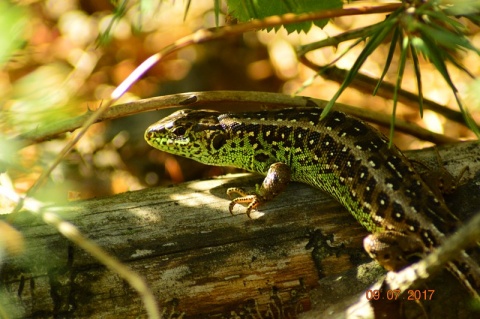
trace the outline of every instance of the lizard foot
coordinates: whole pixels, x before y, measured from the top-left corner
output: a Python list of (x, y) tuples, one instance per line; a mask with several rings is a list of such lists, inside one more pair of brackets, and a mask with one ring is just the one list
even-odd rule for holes
[(425, 252), (422, 243), (419, 239), (409, 237), (402, 233), (395, 231), (384, 231), (384, 232), (373, 234), (366, 237), (363, 242), (364, 248), (368, 254), (386, 269), (390, 271), (398, 271), (412, 263), (421, 259)]
[(239, 203), (248, 203), (246, 213), (249, 218), (251, 218), (251, 212), (261, 204), (269, 201), (275, 197), (284, 190), (291, 178), (291, 174), (289, 166), (283, 163), (278, 162), (271, 165), (262, 184), (254, 194), (250, 194), (240, 188), (229, 188), (227, 191), (227, 195), (238, 194), (241, 196), (232, 200), (229, 206), (229, 210), (231, 214), (235, 205)]
[(231, 188), (227, 189), (227, 196), (232, 196), (233, 194), (237, 194), (241, 196), (234, 199), (230, 202), (229, 209), (230, 212), (233, 216), (233, 209), (236, 204), (245, 203), (249, 204), (248, 205), (246, 211), (247, 216), (252, 219), (251, 212), (259, 206), (262, 201), (257, 194), (249, 194), (244, 190), (241, 188)]

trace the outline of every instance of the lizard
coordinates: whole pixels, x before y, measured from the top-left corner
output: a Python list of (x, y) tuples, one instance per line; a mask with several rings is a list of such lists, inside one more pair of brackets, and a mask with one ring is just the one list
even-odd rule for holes
[[(241, 203), (248, 204), (246, 212), (249, 217), (252, 210), (281, 193), (289, 181), (301, 182), (317, 188), (331, 195), (345, 207), (370, 234), (364, 240), (364, 249), (387, 270), (398, 271), (435, 250), (459, 222), (442, 199), (435, 195), (398, 148), (389, 145), (388, 139), (376, 129), (363, 121), (339, 111), (331, 111), (322, 118), (322, 107), (299, 107), (278, 110), (238, 113), (224, 113), (212, 110), (180, 110), (151, 125), (144, 134), (147, 143), (159, 150), (189, 158), (205, 164), (220, 166), (231, 166), (266, 175), (262, 184), (255, 193), (249, 194), (238, 188), (229, 189), (227, 193), (241, 195), (231, 201), (229, 208), (231, 213), (235, 205)], [(470, 293), (476, 301), (480, 300), (480, 266), (463, 251), (445, 266)]]

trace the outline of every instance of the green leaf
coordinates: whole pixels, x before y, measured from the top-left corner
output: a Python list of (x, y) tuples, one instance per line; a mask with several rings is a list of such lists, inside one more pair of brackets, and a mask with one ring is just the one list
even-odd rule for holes
[(415, 42), (411, 44), (415, 44), (415, 48), (423, 52), (426, 57), (431, 61), (440, 73), (444, 79), (450, 87), (453, 92), (459, 107), (465, 120), (468, 127), (480, 138), (480, 131), (477, 125), (468, 111), (464, 108), (458, 95), (458, 91), (449, 75), (448, 70), (445, 64), (444, 59), (444, 54), (438, 48), (435, 44), (434, 40), (430, 38), (429, 34), (421, 33), (422, 39), (417, 38)]
[(456, 67), (464, 72), (469, 76), (472, 78), (475, 78), (475, 75), (463, 65), (453, 56), (448, 52), (444, 52), (445, 57)]
[(322, 112), (321, 117), (325, 117), (333, 106), (338, 98), (341, 94), (348, 86), (352, 82), (354, 78), (365, 61), (372, 53), (392, 31), (392, 29), (396, 24), (398, 20), (398, 14), (402, 11), (398, 10), (388, 16), (386, 20), (377, 28), (378, 30), (372, 36), (356, 60), (350, 71), (348, 73), (344, 81), (332, 98), (327, 104)]
[(423, 24), (419, 29), (424, 34), (430, 35), (433, 39), (444, 47), (453, 49), (464, 48), (468, 49), (480, 54), (480, 50), (474, 47), (467, 38), (462, 35), (453, 33), (446, 29)]
[(401, 84), (403, 79), (404, 72), (406, 61), (406, 57), (408, 49), (410, 45), (408, 37), (404, 37), (402, 42), (400, 59), (400, 63), (398, 69), (397, 77), (397, 81), (395, 87), (393, 97), (393, 107), (391, 120), (390, 124), (389, 145), (390, 148), (393, 144), (393, 137), (395, 124), (396, 114), (396, 108), (398, 101), (398, 92), (401, 88)]
[(411, 53), (416, 77), (417, 87), (419, 102), (419, 109), (421, 118), (423, 118), (423, 92), (421, 78), (421, 74), (418, 56), (414, 46), (412, 45), (410, 40), (409, 46)]
[(220, 7), (221, 5), (220, 0), (214, 0), (214, 5), (215, 19), (215, 23), (216, 27), (219, 27), (219, 21), (220, 11)]
[(458, 92), (450, 77), (446, 66), (444, 62), (444, 57), (439, 49), (435, 44), (435, 40), (431, 39), (429, 35), (422, 32), (420, 42), (418, 37), (416, 42), (412, 42), (416, 49), (418, 49), (423, 52), (425, 57), (432, 62), (454, 92)]
[(400, 32), (399, 28), (395, 28), (394, 32), (389, 50), (383, 71), (375, 88), (374, 87), (373, 95), (377, 95), (376, 94), (390, 66), (393, 57)]
[(361, 43), (365, 39), (371, 36), (383, 22), (378, 22), (378, 23), (364, 27), (358, 28), (359, 29), (350, 30), (335, 36), (329, 37), (325, 39), (311, 43), (306, 44), (298, 46), (296, 50), (299, 57), (303, 56), (308, 52), (318, 49), (330, 46), (337, 47), (341, 43), (351, 40), (357, 40)]
[(298, 95), (299, 94), (305, 89), (312, 84), (313, 80), (314, 79), (323, 74), (336, 63), (348, 53), (352, 48), (356, 46), (361, 42), (364, 41), (360, 38), (359, 38), (341, 53), (338, 57), (334, 59), (327, 64), (319, 68), (316, 74), (311, 77), (311, 78), (306, 80), (302, 85), (300, 88), (295, 91), (294, 95)]
[[(125, 0), (118, 4), (116, 5), (113, 14), (113, 16), (105, 30), (101, 33), (99, 35), (97, 39), (97, 44), (103, 46), (108, 44), (111, 40), (111, 31), (113, 28), (116, 22), (120, 20), (123, 16), (124, 17), (127, 11), (127, 2), (129, 2)], [(142, 11), (143, 5), (143, 1), (140, 1), (140, 8)]]
[(420, 15), (424, 15), (430, 18), (431, 19), (429, 19), (431, 23), (437, 25), (439, 21), (440, 22), (444, 24), (448, 25), (454, 29), (457, 33), (462, 34), (466, 32), (467, 30), (466, 26), (457, 20), (453, 19), (446, 14), (442, 11), (438, 10), (432, 10), (431, 8), (426, 10), (424, 9), (420, 9), (416, 12)]
[(183, 20), (185, 21), (191, 5), (191, 0), (187, 0), (187, 2), (185, 6), (185, 10)]
[[(337, 9), (342, 8), (343, 2), (340, 0), (278, 0), (274, 1), (270, 0), (227, 0), (228, 9), (229, 13), (241, 22), (246, 22), (253, 19), (262, 19), (271, 16), (282, 15), (288, 13), (293, 13), (297, 14), (321, 11), (322, 10)], [(312, 26), (314, 24), (322, 28), (328, 23), (329, 19), (324, 19), (311, 22), (306, 22), (284, 25), (285, 29), (290, 33), (303, 31), (308, 32)], [(269, 31), (273, 29), (269, 27)]]

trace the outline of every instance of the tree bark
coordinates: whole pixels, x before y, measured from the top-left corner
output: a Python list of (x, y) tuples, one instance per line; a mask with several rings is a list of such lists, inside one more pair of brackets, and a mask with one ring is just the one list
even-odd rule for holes
[[(303, 318), (342, 318), (347, 316), (346, 308), (360, 298), (366, 298), (365, 290), (385, 273), (364, 252), (361, 241), (368, 234), (345, 209), (327, 195), (311, 187), (292, 182), (284, 193), (260, 209), (266, 215), (257, 219), (248, 219), (244, 214), (230, 215), (228, 211), (229, 200), (225, 189), (235, 186), (246, 187), (261, 183), (262, 177), (246, 174), (221, 177), (217, 179), (190, 182), (165, 188), (152, 188), (104, 198), (77, 202), (57, 210), (59, 214), (76, 225), (87, 236), (144, 277), (154, 293), (164, 318), (297, 318), (302, 313)], [(3, 307), (12, 318), (84, 317), (146, 317), (143, 305), (133, 289), (116, 274), (108, 270), (92, 257), (65, 239), (52, 227), (24, 212), (15, 217), (13, 224), (23, 234), (26, 248), (22, 255), (5, 259), (1, 275)], [(446, 168), (455, 176), (468, 166), (456, 193), (447, 197), (447, 202), (462, 219), (468, 219), (480, 208), (480, 195), (477, 184), (480, 179), (480, 149), (477, 142), (450, 145), (439, 150)], [(446, 272), (426, 283), (426, 289), (435, 289), (434, 300), (405, 301), (400, 304), (384, 304), (409, 318), (427, 313), (432, 319), (440, 312), (442, 318), (467, 318), (472, 315), (468, 302), (468, 293)], [(420, 162), (419, 169), (436, 166), (438, 162), (435, 151), (431, 149), (408, 154)], [(244, 212), (243, 207), (236, 207), (234, 212)]]

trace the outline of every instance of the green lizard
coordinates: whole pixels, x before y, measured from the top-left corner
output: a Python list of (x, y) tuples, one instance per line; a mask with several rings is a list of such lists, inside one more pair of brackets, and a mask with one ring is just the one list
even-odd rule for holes
[[(290, 180), (305, 183), (322, 190), (336, 198), (372, 234), (364, 240), (365, 248), (369, 254), (388, 270), (397, 271), (432, 251), (444, 241), (445, 235), (458, 222), (441, 199), (437, 198), (414, 170), (409, 162), (397, 148), (388, 146), (388, 139), (366, 123), (337, 111), (331, 111), (324, 119), (320, 118), (321, 108), (294, 108), (282, 110), (227, 114), (209, 110), (184, 110), (176, 112), (149, 127), (145, 133), (145, 139), (152, 146), (160, 150), (190, 158), (209, 165), (237, 167), (266, 175), (264, 182), (255, 194), (248, 194), (239, 189), (230, 189), (229, 193), (238, 193), (242, 196), (231, 201), (230, 212), (237, 203), (248, 203), (247, 214), (282, 191)], [(447, 267), (478, 301), (479, 300), (480, 282), (480, 267), (463, 251), (460, 256), (449, 263)]]

